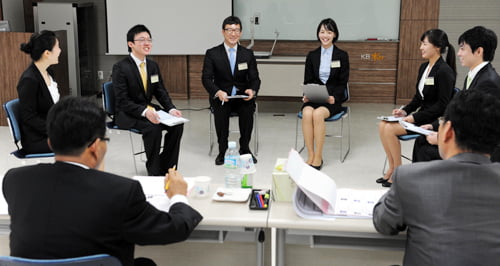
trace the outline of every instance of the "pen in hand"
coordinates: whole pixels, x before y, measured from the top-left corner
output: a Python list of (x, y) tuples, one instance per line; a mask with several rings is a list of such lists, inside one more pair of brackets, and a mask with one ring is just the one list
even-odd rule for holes
[[(170, 183), (170, 179), (166, 182), (165, 186), (165, 190), (166, 192), (169, 188)], [(176, 165), (174, 165), (172, 169), (175, 171), (176, 169)]]

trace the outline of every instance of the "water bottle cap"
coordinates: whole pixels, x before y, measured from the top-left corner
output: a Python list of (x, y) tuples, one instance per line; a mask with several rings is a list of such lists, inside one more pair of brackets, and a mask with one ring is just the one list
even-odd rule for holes
[(236, 142), (235, 141), (232, 141), (228, 142), (228, 148), (234, 149), (235, 147), (236, 149)]

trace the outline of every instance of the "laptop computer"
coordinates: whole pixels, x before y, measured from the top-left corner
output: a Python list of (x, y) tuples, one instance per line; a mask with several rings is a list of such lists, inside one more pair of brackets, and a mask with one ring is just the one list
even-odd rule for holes
[(324, 103), (328, 101), (329, 95), (327, 89), (325, 85), (313, 84), (302, 84), (301, 87), (304, 94), (311, 102), (318, 103)]

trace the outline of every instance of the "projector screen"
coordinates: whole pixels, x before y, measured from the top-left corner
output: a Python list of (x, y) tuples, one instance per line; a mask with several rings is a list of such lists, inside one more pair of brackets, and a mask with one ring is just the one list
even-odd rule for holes
[(137, 24), (144, 24), (151, 32), (153, 43), (152, 55), (188, 55), (205, 54), (207, 49), (223, 42), (222, 29), (222, 20), (232, 14), (232, 0), (226, 0), (113, 0), (106, 0), (108, 55), (122, 55), (127, 54), (126, 32), (133, 26)]

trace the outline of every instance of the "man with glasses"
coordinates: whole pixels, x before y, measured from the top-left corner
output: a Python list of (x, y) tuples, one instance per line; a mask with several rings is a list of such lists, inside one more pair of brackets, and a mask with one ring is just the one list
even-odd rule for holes
[(500, 100), (477, 89), (458, 93), (447, 106), (443, 120), (439, 122), (438, 137), (439, 152), (443, 160), (404, 165), (397, 168), (392, 177), (393, 183), (390, 189), (374, 207), (373, 222), (376, 230), (383, 234), (394, 235), (406, 230), (406, 248), (403, 265), (407, 266), (418, 265), (451, 265), (455, 266), (484, 265), (498, 265), (500, 255), (500, 164), (491, 162), (489, 156), (500, 142)]
[[(182, 113), (176, 109), (164, 85), (160, 69), (157, 63), (146, 57), (150, 54), (152, 47), (152, 40), (150, 31), (143, 25), (136, 25), (127, 32), (127, 41), (129, 56), (120, 61), (113, 66), (112, 79), (116, 99), (115, 106), (116, 112), (115, 121), (118, 126), (123, 129), (135, 128), (141, 131), (147, 160), (146, 165), (147, 171), (149, 176), (165, 175), (168, 169), (178, 165), (180, 146), (183, 130), (183, 124), (168, 126), (160, 123), (157, 111), (164, 110), (174, 116), (181, 117)], [(167, 131), (164, 137), (163, 150), (161, 150), (162, 131)], [(160, 105), (152, 103), (153, 95)]]
[(240, 146), (240, 154), (252, 154), (254, 163), (258, 163), (256, 159), (250, 151), (249, 145), (253, 128), (253, 115), (255, 111), (255, 98), (260, 87), (260, 80), (255, 57), (252, 51), (238, 44), (242, 29), (240, 18), (234, 16), (230, 16), (225, 19), (222, 24), (222, 34), (224, 38), (223, 43), (206, 51), (202, 74), (202, 82), (209, 95), (209, 100), (214, 117), (214, 121), (217, 135), (219, 152), (215, 160), (215, 165), (222, 165), (224, 162), (224, 155), (228, 147), (229, 123), (231, 111), (237, 113), (239, 120), (240, 138), (239, 142)]
[(182, 241), (186, 239), (202, 219), (201, 215), (188, 204), (186, 196), (187, 192), (187, 184), (179, 173), (171, 169), (165, 181), (169, 181), (169, 189), (165, 193), (170, 199), (169, 213), (158, 210), (147, 202), (141, 186), (138, 181), (97, 170), (107, 152), (106, 116), (102, 109), (95, 102), (85, 98), (69, 97), (61, 100), (50, 109), (47, 119), (47, 126), (49, 145), (55, 153), (55, 163), (47, 163), (11, 169), (7, 172), (3, 180), (3, 193), (6, 200), (11, 221), (10, 249), (11, 255), (28, 258), (45, 259), (77, 257), (104, 253), (109, 254), (119, 259), (123, 265), (155, 265), (151, 260), (144, 258), (134, 260), (134, 248), (136, 244), (142, 245), (165, 244)]

